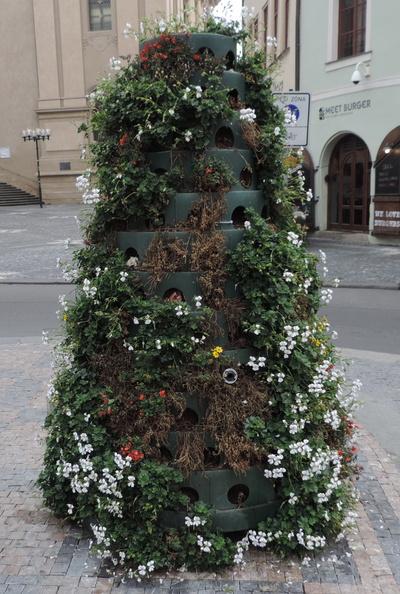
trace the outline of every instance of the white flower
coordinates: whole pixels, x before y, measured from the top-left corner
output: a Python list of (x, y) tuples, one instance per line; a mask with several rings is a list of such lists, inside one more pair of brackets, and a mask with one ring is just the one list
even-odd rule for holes
[(161, 348), (161, 341), (160, 339), (156, 339), (155, 343), (156, 345), (156, 347), (159, 351)]
[(170, 115), (174, 115), (175, 113), (174, 109), (169, 109), (168, 111)]
[(132, 29), (131, 24), (129, 23), (127, 23), (124, 30), (124, 34), (125, 38), (128, 38), (130, 33), (131, 33)]
[(247, 109), (241, 109), (239, 119), (245, 121), (249, 122), (253, 122), (256, 118), (255, 110), (250, 108), (245, 108)]
[(188, 96), (188, 92), (189, 94), (191, 90), (189, 87), (186, 87), (185, 92), (183, 96), (183, 99), (186, 100), (187, 100)]
[(274, 132), (275, 136), (279, 136), (280, 132), (281, 132), (280, 127), (275, 127)]
[(186, 142), (190, 142), (192, 136), (192, 132), (190, 131), (186, 131), (184, 135), (185, 136), (185, 140)]
[(251, 223), (249, 221), (245, 221), (244, 223), (244, 227), (247, 231), (248, 230), (251, 228)]
[(306, 199), (307, 201), (311, 201), (313, 197), (313, 193), (311, 189), (309, 189), (306, 193)]
[(120, 60), (113, 57), (109, 60), (110, 69), (115, 70), (117, 71), (121, 69), (121, 60)]
[(202, 94), (202, 90), (201, 86), (197, 86), (195, 87), (196, 93), (196, 98), (201, 98)]
[(126, 283), (126, 278), (128, 277), (128, 273), (124, 271), (120, 272), (120, 281), (124, 283), (125, 281)]
[(151, 320), (149, 315), (146, 315), (144, 321), (144, 322), (146, 325), (150, 324), (152, 320)]

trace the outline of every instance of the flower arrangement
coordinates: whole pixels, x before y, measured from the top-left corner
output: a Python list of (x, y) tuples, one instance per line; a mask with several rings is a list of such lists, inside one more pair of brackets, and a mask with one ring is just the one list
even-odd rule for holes
[[(281, 131), (284, 117), (275, 107), (262, 53), (245, 51), (234, 67), (245, 79), (245, 98), (231, 94), (221, 84), (226, 57), (192, 50), (191, 37), (197, 33), (176, 19), (147, 35), (138, 56), (119, 66), (115, 77), (103, 80), (92, 99), (91, 127), (98, 139), (90, 145), (90, 170), (77, 181), (94, 209), (86, 223), (86, 246), (76, 252), (64, 275), (78, 287), (74, 303), (61, 299), (59, 314), (64, 321), (64, 338), (55, 351), (56, 375), (49, 394), (52, 409), (46, 421), (48, 432), (44, 466), (38, 481), (47, 505), (60, 517), (69, 517), (91, 529), (95, 550), (140, 579), (160, 567), (186, 567), (192, 570), (212, 570), (242, 563), (248, 546), (266, 547), (281, 554), (304, 553), (324, 546), (330, 535), (341, 535), (350, 521), (356, 494), (351, 481), (358, 474), (353, 416), (358, 385), (347, 386), (342, 362), (332, 344), (328, 321), (317, 314), (322, 303), (330, 300), (316, 271), (317, 258), (307, 252), (303, 243), (304, 229), (293, 220), (293, 200), (308, 199), (300, 178), (291, 176), (284, 162), (287, 155)], [(219, 465), (226, 466), (242, 477), (253, 467), (260, 468), (274, 495), (274, 511), (238, 542), (215, 527), (213, 506), (194, 498), (182, 486), (191, 473)], [(226, 248), (226, 234), (219, 229), (237, 176), (228, 161), (207, 155), (211, 134), (219, 120), (238, 121), (248, 148), (255, 157), (253, 168), (243, 162), (247, 174), (256, 176), (263, 203), (262, 213), (247, 206), (239, 225), (242, 238), (233, 249)], [(193, 274), (199, 291), (187, 300), (177, 287), (160, 297), (154, 292), (167, 276), (183, 271)], [(168, 223), (167, 210), (178, 191), (195, 196), (186, 217)], [(121, 233), (151, 235), (151, 242), (143, 252), (118, 249)], [(204, 21), (201, 32), (238, 37), (236, 28), (224, 27), (210, 17)], [(199, 426), (187, 412), (190, 398), (207, 410)], [(159, 152), (170, 159), (168, 168), (155, 169), (150, 160)], [(174, 457), (165, 445), (171, 434), (184, 434), (188, 438), (176, 443)], [(164, 521), (166, 511), (182, 515), (185, 520), (177, 527)], [(236, 286), (234, 298), (224, 291), (228, 279)], [(205, 435), (212, 435), (214, 446), (205, 452)], [(242, 490), (235, 495), (238, 509), (247, 495)], [(250, 355), (242, 362), (231, 354), (239, 350)]]

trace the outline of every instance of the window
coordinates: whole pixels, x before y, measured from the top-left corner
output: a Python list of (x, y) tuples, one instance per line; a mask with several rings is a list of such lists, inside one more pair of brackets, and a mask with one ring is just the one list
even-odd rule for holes
[(366, 15), (366, 0), (340, 0), (339, 5), (339, 20), (338, 43), (338, 58), (343, 58), (359, 54), (365, 51)]
[(263, 9), (264, 29), (264, 44), (265, 48), (267, 48), (267, 44), (268, 26), (268, 5), (269, 4), (265, 5)]
[(274, 11), (274, 34), (277, 39), (278, 39), (278, 24), (279, 0), (275, 0)]
[(111, 0), (89, 0), (89, 8), (90, 30), (93, 31), (111, 30), (112, 27), (111, 22)]
[(258, 42), (259, 24), (258, 26), (258, 17), (256, 17), (253, 22), (253, 38), (255, 42)]
[(284, 38), (285, 48), (289, 48), (289, 22), (290, 0), (286, 0), (285, 5), (285, 29)]

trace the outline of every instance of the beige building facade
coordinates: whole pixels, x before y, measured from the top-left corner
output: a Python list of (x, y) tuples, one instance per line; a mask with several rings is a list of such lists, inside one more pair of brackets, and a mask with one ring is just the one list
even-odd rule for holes
[(39, 140), (39, 162), (43, 199), (44, 203), (71, 203), (81, 201), (81, 194), (75, 186), (76, 177), (81, 174), (85, 166), (81, 159), (81, 150), (88, 141), (82, 133), (78, 134), (79, 125), (89, 117), (87, 96), (95, 89), (98, 78), (112, 74), (110, 58), (137, 53), (137, 44), (133, 36), (125, 37), (124, 31), (128, 22), (134, 31), (138, 31), (142, 20), (151, 17), (168, 18), (184, 9), (201, 12), (206, 4), (215, 5), (214, 1), (185, 0), (0, 0), (0, 13), (2, 17), (0, 24), (0, 68), (3, 76), (0, 91), (0, 180), (34, 194), (38, 193), (38, 167), (34, 142), (24, 141), (21, 134), (23, 129), (51, 129), (50, 140)]

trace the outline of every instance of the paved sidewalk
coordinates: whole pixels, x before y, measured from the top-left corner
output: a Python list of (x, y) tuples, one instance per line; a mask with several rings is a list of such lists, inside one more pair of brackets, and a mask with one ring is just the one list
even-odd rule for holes
[[(261, 551), (247, 553), (247, 564), (243, 570), (227, 571), (222, 575), (178, 573), (161, 574), (149, 582), (119, 581), (91, 555), (87, 538), (75, 527), (54, 518), (41, 504), (40, 495), (34, 486), (43, 455), (43, 432), (41, 428), (46, 412), (47, 385), (51, 377), (51, 348), (38, 342), (16, 344), (2, 345), (0, 363), (1, 446), (0, 451), (0, 594), (65, 594), (113, 594), (176, 593), (210, 594), (214, 592), (262, 592), (324, 594), (392, 594), (400, 592), (400, 471), (382, 447), (369, 433), (363, 431), (359, 441), (360, 463), (366, 469), (359, 483), (361, 498), (358, 508), (357, 528), (339, 543), (334, 543), (317, 557), (311, 556), (308, 565), (295, 561), (282, 561)], [(354, 375), (372, 362), (361, 359), (357, 350)], [(386, 375), (393, 362), (392, 355), (388, 367), (381, 371)], [(352, 351), (345, 351), (345, 357), (352, 357)], [(395, 362), (398, 369), (400, 355)]]

